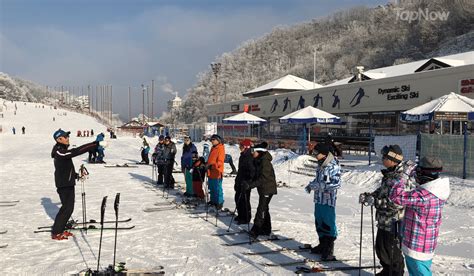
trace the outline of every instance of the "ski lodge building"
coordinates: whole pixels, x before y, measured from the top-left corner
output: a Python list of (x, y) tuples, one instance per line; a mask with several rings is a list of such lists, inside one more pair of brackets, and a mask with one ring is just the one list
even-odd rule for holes
[[(400, 135), (414, 133), (421, 127), (417, 124), (407, 124), (399, 121), (400, 113), (452, 92), (474, 99), (474, 51), (458, 54), (433, 58), (365, 71), (360, 67), (355, 75), (324, 86), (290, 75), (284, 77), (244, 93), (245, 99), (231, 102), (208, 105), (208, 122), (217, 122), (219, 132), (228, 136), (243, 128), (247, 131), (247, 126), (228, 125), (221, 123), (224, 118), (246, 111), (269, 121), (262, 127), (262, 136), (267, 139), (298, 139), (304, 128), (300, 125), (280, 124), (278, 118), (310, 105), (341, 117), (343, 123), (339, 125), (325, 125), (315, 124), (311, 126), (311, 135), (317, 139), (318, 134), (329, 132), (340, 138), (347, 137), (367, 139), (370, 121), (373, 135)], [(425, 132), (434, 131), (442, 126), (446, 133), (461, 134), (461, 120), (454, 114), (446, 114), (446, 120), (424, 124), (421, 129)], [(473, 130), (473, 123), (469, 122), (468, 129)]]

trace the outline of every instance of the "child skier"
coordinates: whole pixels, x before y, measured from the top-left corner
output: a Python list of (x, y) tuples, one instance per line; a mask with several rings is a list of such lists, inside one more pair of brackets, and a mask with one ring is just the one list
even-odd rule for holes
[(374, 199), (374, 203), (376, 210), (377, 229), (375, 249), (383, 270), (376, 275), (403, 275), (404, 269), (404, 260), (400, 249), (398, 245), (399, 241), (396, 231), (392, 231), (397, 228), (396, 225), (403, 217), (404, 212), (403, 207), (392, 202), (389, 198), (389, 194), (395, 185), (403, 186), (407, 191), (413, 188), (409, 180), (416, 165), (412, 161), (403, 162), (403, 156), (402, 149), (397, 145), (386, 145), (381, 151), (383, 164), (385, 168), (381, 171), (383, 175), (380, 187), (370, 194)]
[(318, 161), (318, 166), (315, 179), (308, 184), (305, 189), (308, 194), (314, 189), (314, 212), (316, 229), (319, 239), (319, 245), (312, 248), (311, 252), (315, 254), (321, 254), (321, 260), (326, 261), (335, 260), (334, 251), (334, 242), (337, 238), (336, 215), (335, 206), (336, 208), (337, 191), (341, 185), (340, 166), (338, 161), (332, 154), (328, 145), (323, 143), (318, 143), (313, 150), (313, 154)]
[(202, 199), (204, 199), (205, 196), (203, 192), (203, 188), (202, 185), (205, 180), (206, 168), (206, 163), (203, 157), (199, 157), (197, 151), (192, 152), (192, 160), (193, 162), (191, 171), (192, 175), (192, 183), (194, 194), (197, 198)]
[(450, 194), (449, 178), (439, 178), (439, 174), (442, 170), (443, 165), (441, 159), (430, 157), (423, 157), (420, 162), (416, 170), (415, 178), (418, 186), (414, 189), (410, 191), (406, 191), (404, 185), (400, 182), (394, 185), (390, 193), (390, 198), (394, 203), (405, 207), (405, 215), (403, 220), (402, 247), (402, 251), (405, 256), (406, 265), (410, 275), (432, 275), (431, 268), (432, 260), (437, 243), (437, 239), (441, 222), (441, 214), (442, 208)]

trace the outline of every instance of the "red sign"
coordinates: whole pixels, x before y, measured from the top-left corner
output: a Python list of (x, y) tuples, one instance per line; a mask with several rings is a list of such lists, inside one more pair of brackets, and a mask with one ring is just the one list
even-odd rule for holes
[(460, 93), (462, 94), (473, 93), (474, 91), (474, 79), (463, 79), (465, 80), (460, 80)]
[(249, 110), (249, 105), (248, 104), (244, 104), (243, 110), (245, 111), (243, 112), (248, 112)]

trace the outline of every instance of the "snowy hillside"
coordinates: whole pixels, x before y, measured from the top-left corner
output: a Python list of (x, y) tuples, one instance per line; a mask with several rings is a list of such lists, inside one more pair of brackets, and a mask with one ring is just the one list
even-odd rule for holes
[[(154, 269), (161, 265), (168, 274), (185, 275), (244, 274), (248, 275), (265, 274), (288, 275), (294, 274), (295, 266), (275, 267), (263, 266), (262, 263), (288, 262), (307, 258), (318, 259), (318, 256), (303, 252), (283, 252), (265, 255), (246, 255), (247, 252), (258, 252), (283, 247), (295, 248), (304, 243), (316, 244), (317, 239), (314, 224), (312, 195), (306, 194), (303, 188), (311, 179), (314, 164), (305, 156), (299, 156), (285, 150), (272, 151), (277, 180), (288, 187), (280, 187), (270, 204), (273, 228), (279, 236), (294, 239), (289, 241), (265, 242), (251, 245), (227, 246), (221, 245), (236, 241), (246, 241), (247, 235), (217, 236), (211, 234), (226, 232), (231, 217), (220, 217), (215, 227), (215, 218), (212, 213), (207, 222), (184, 208), (145, 213), (143, 209), (175, 199), (181, 201), (174, 191), (165, 200), (162, 190), (151, 183), (152, 166), (141, 166), (134, 168), (107, 168), (101, 164), (86, 164), (87, 154), (74, 158), (76, 169), (84, 163), (91, 174), (85, 183), (88, 219), (100, 219), (100, 203), (103, 196), (108, 196), (105, 219), (114, 220), (113, 201), (116, 193), (121, 193), (119, 219), (133, 218), (120, 226), (135, 226), (135, 229), (119, 231), (117, 247), (117, 261), (125, 261), (128, 268)], [(54, 168), (50, 153), (53, 143), (52, 133), (59, 128), (72, 131), (71, 144), (78, 146), (91, 141), (92, 137), (74, 137), (77, 130), (94, 129), (94, 133), (105, 132), (106, 128), (90, 117), (33, 103), (1, 102), (6, 105), (0, 123), (3, 130), (0, 134), (0, 176), (1, 186), (0, 201), (19, 200), (15, 206), (0, 205), (1, 231), (8, 230), (6, 234), (0, 234), (0, 244), (9, 244), (0, 253), (2, 275), (69, 275), (89, 267), (96, 269), (99, 244), (99, 231), (75, 232), (75, 237), (65, 241), (52, 241), (48, 233), (32, 233), (39, 226), (51, 225), (59, 207), (59, 199), (54, 186)], [(445, 207), (437, 252), (433, 264), (435, 275), (467, 275), (473, 273), (474, 265), (473, 252), (474, 180), (453, 179), (450, 203)], [(360, 219), (360, 206), (357, 202), (359, 193), (374, 190), (381, 177), (379, 173), (380, 165), (367, 166), (367, 162), (358, 156), (349, 156), (343, 160), (343, 185), (338, 195), (337, 220), (339, 235), (335, 247), (336, 256), (345, 261), (326, 264), (332, 266), (358, 265)], [(119, 135), (118, 139), (109, 141), (105, 159), (109, 165), (140, 161), (141, 139)], [(370, 209), (364, 212), (363, 265), (370, 265), (372, 261), (370, 220)], [(114, 232), (105, 229), (100, 263), (105, 267), (113, 261)], [(233, 178), (224, 178), (225, 207), (234, 210)], [(76, 185), (76, 202), (73, 219), (81, 219), (81, 184)], [(225, 146), (237, 165), (239, 152), (237, 146)], [(184, 187), (183, 174), (175, 173), (177, 184)], [(252, 209), (256, 210), (257, 192), (252, 191)], [(344, 275), (351, 272), (332, 272), (327, 275)], [(238, 226), (234, 224), (231, 229), (246, 229), (247, 225)], [(16, 136), (11, 133), (12, 126), (17, 129)], [(21, 134), (21, 126), (26, 127), (26, 134)], [(373, 271), (365, 270), (362, 275), (370, 275)], [(178, 145), (178, 163), (182, 145)], [(197, 143), (198, 150), (202, 151), (202, 143)], [(14, 104), (19, 108), (14, 116)]]

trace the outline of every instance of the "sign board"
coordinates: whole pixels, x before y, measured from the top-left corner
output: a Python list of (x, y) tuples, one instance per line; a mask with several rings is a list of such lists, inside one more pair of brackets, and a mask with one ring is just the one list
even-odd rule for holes
[(448, 121), (465, 121), (468, 119), (467, 114), (468, 113), (452, 112), (435, 112), (434, 120), (441, 121), (439, 120)]
[(472, 79), (463, 79), (459, 81), (459, 90), (460, 94), (463, 94), (474, 93), (474, 78)]

